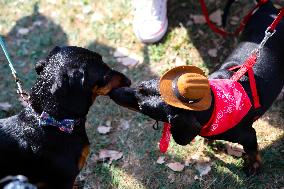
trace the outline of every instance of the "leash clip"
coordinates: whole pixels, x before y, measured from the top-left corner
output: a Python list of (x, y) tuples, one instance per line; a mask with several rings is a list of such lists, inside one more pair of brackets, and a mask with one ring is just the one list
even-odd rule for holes
[(251, 52), (256, 55), (258, 59), (260, 57), (260, 53), (266, 43), (270, 37), (272, 37), (276, 31), (275, 29), (272, 31), (270, 31), (271, 27), (268, 27), (265, 32), (265, 35), (263, 39), (256, 49)]
[(259, 45), (258, 50), (259, 48), (259, 50), (263, 48), (269, 38), (273, 36), (276, 31), (275, 28), (271, 33), (270, 28), (271, 27), (268, 27), (265, 32), (265, 35), (263, 39)]
[(159, 124), (158, 120), (155, 120), (155, 122), (152, 126), (154, 130), (159, 130)]

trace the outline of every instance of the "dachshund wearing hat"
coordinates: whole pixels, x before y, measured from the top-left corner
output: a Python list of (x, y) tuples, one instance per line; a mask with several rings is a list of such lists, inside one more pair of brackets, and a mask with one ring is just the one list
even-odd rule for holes
[(149, 81), (143, 81), (137, 89), (133, 88), (125, 87), (113, 90), (109, 94), (112, 99), (120, 105), (147, 115), (156, 120), (162, 121), (171, 124), (170, 130), (174, 139), (178, 144), (183, 145), (190, 143), (193, 138), (198, 135), (211, 139), (225, 140), (243, 145), (245, 153), (246, 170), (248, 174), (253, 174), (260, 170), (261, 160), (259, 153), (255, 129), (252, 126), (253, 122), (267, 111), (282, 89), (284, 82), (284, 24), (282, 20), (276, 28), (276, 33), (268, 41), (262, 50), (253, 69), (254, 76), (260, 103), (260, 107), (255, 106), (254, 99), (250, 85), (250, 80), (248, 76), (244, 75), (238, 80), (231, 79), (235, 72), (234, 70), (228, 69), (244, 63), (254, 49), (256, 49), (262, 40), (267, 27), (271, 24), (278, 12), (271, 2), (269, 1), (258, 9), (253, 15), (243, 31), (240, 44), (237, 47), (227, 59), (220, 69), (210, 75), (208, 79), (200, 68), (192, 66), (183, 66), (174, 68), (165, 73), (159, 80), (154, 79)]

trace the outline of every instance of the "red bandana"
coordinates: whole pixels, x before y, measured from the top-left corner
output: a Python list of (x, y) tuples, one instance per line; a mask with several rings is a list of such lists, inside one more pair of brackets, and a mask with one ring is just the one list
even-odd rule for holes
[(222, 133), (232, 128), (237, 125), (248, 112), (252, 106), (249, 98), (242, 86), (239, 82), (228, 79), (212, 79), (214, 80), (209, 80), (211, 89), (213, 92), (215, 101), (215, 105), (213, 113), (208, 123), (201, 129), (200, 136), (208, 136), (217, 135)]

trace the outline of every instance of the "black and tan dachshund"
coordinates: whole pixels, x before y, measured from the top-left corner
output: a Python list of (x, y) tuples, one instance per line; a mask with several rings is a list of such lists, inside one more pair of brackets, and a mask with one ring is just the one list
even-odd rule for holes
[[(252, 174), (256, 173), (260, 169), (261, 161), (259, 154), (256, 133), (252, 125), (256, 117), (263, 115), (272, 104), (283, 87), (284, 81), (284, 23), (282, 20), (276, 29), (276, 33), (271, 37), (262, 50), (257, 62), (253, 69), (255, 77), (258, 94), (260, 99), (261, 107), (257, 110), (252, 106), (249, 111), (237, 125), (223, 133), (213, 136), (205, 137), (209, 139), (219, 139), (242, 144), (246, 153), (245, 157), (247, 173)], [(159, 88), (159, 80), (155, 79), (142, 82), (137, 89), (126, 87), (111, 91), (110, 96), (116, 103), (130, 109), (138, 111), (156, 120), (171, 123), (171, 132), (174, 139), (178, 144), (185, 145), (189, 143), (195, 136), (200, 134), (202, 127), (207, 123), (210, 118), (215, 106), (214, 96), (210, 108), (203, 111), (192, 111), (174, 107), (167, 104), (161, 99)], [(246, 26), (242, 34), (240, 43), (227, 59), (220, 69), (212, 73), (208, 79), (229, 79), (235, 72), (227, 69), (235, 66), (243, 64), (252, 51), (257, 48), (264, 36), (267, 27), (271, 24), (278, 12), (270, 1), (263, 5), (255, 12)], [(251, 102), (253, 102), (248, 76), (244, 75), (239, 82), (245, 90)]]
[(99, 54), (83, 48), (72, 46), (55, 47), (45, 59), (40, 61), (36, 65), (36, 70), (38, 77), (34, 85), (31, 90), (30, 99), (30, 106), (27, 107), (18, 114), (14, 116), (0, 120), (0, 178), (10, 175), (23, 175), (27, 177), (31, 183), (37, 184), (38, 188), (67, 189), (71, 189), (75, 179), (85, 162), (89, 151), (89, 142), (85, 130), (85, 126), (86, 116), (90, 107), (93, 103), (98, 95), (105, 95), (114, 88), (130, 86), (130, 80), (122, 74), (112, 69), (103, 62), (102, 58)]

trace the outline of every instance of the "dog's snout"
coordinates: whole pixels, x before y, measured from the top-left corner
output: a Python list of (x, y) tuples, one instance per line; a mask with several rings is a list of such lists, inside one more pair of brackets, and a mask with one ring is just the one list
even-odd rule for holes
[(129, 87), (131, 84), (131, 80), (126, 76), (124, 74), (117, 71), (114, 71), (113, 76), (115, 81), (116, 80), (118, 81), (118, 85), (116, 86), (115, 87), (115, 88), (124, 87)]

